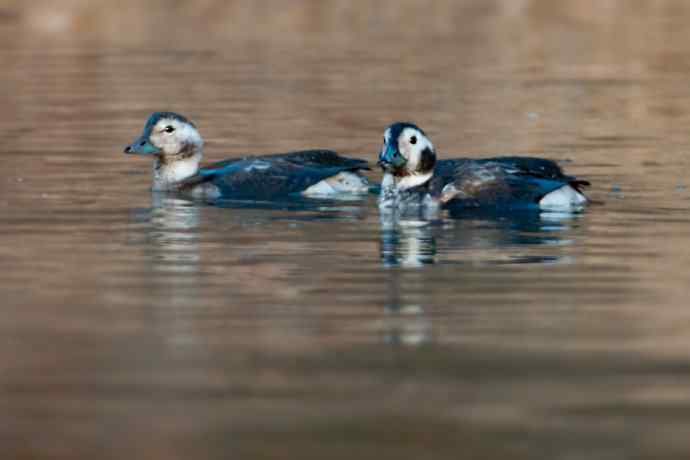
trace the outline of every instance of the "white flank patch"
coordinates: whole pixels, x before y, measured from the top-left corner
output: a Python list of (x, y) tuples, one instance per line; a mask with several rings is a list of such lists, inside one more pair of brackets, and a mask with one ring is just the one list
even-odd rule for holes
[(343, 193), (359, 194), (368, 193), (369, 189), (369, 181), (364, 177), (354, 173), (345, 171), (347, 172), (341, 172), (336, 175), (323, 180), (303, 191), (302, 194), (308, 196), (316, 196), (331, 195)]
[(213, 184), (209, 183), (202, 183), (192, 188), (189, 194), (194, 198), (200, 199), (215, 200), (221, 197), (221, 193), (219, 188)]
[(322, 180), (316, 184), (311, 186), (302, 192), (303, 195), (310, 196), (315, 196), (332, 195), (337, 193), (334, 187), (326, 180)]
[(542, 198), (539, 203), (540, 208), (550, 210), (559, 210), (580, 208), (587, 203), (587, 198), (569, 185), (566, 185), (554, 191), (549, 193)]

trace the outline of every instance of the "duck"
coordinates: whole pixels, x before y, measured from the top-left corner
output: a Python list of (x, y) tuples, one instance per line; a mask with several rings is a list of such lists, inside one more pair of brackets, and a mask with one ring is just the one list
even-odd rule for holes
[(444, 208), (494, 210), (535, 209), (573, 212), (581, 210), (590, 201), (581, 189), (591, 184), (587, 181), (565, 174), (556, 162), (547, 159), (523, 156), (503, 156), (479, 159), (462, 158), (438, 160), (433, 143), (421, 128), (410, 122), (397, 122), (390, 125), (384, 132), (383, 146), (377, 163), (383, 170), (379, 203), (381, 209), (405, 209), (414, 208), (439, 209)]
[(307, 150), (265, 155), (253, 155), (223, 160), (206, 166), (200, 166), (203, 156), (203, 139), (194, 123), (182, 115), (172, 112), (154, 112), (149, 117), (140, 136), (124, 148), (124, 154), (152, 157), (153, 161), (153, 181), (152, 190), (158, 192), (176, 192), (196, 198), (211, 199), (268, 200), (295, 195), (310, 197), (320, 197), (344, 194), (367, 194), (370, 188), (369, 180), (359, 172), (369, 169), (367, 161), (343, 156), (331, 150)]

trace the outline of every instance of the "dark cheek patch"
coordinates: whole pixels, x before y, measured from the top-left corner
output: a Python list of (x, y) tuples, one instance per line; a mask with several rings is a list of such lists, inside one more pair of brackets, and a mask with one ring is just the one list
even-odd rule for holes
[(432, 150), (427, 146), (421, 153), (420, 161), (417, 170), (422, 173), (430, 171), (434, 168), (435, 162), (436, 162), (435, 155)]
[(191, 158), (194, 154), (194, 147), (193, 145), (188, 143), (184, 143), (180, 152), (179, 155), (182, 159)]
[(165, 155), (156, 155), (157, 162), (154, 162), (154, 166), (156, 170), (160, 170), (162, 167), (167, 165), (168, 163), (167, 159)]

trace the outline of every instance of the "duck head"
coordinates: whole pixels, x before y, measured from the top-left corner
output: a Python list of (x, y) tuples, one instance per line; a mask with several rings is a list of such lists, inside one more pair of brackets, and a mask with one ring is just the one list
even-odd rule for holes
[(145, 124), (142, 134), (132, 143), (124, 148), (124, 154), (152, 156), (154, 160), (154, 190), (166, 190), (173, 189), (175, 184), (197, 173), (203, 154), (203, 140), (193, 123), (181, 115), (171, 112), (153, 112)]
[(432, 177), (436, 159), (435, 148), (422, 129), (411, 123), (397, 122), (388, 127), (384, 134), (384, 144), (379, 156), (378, 164), (386, 174), (392, 175), (399, 189), (409, 188), (425, 183)]

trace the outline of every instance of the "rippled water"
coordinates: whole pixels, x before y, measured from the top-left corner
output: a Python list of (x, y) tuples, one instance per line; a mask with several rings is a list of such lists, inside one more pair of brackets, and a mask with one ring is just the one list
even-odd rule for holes
[[(0, 3), (0, 134), (0, 338), (0, 443), (5, 458), (426, 458), (675, 459), (690, 456), (690, 386), (689, 231), (690, 71), (689, 8), (683, 1), (531, 2), (376, 2), (301, 2), (198, 2), (198, 7), (160, 2), (99, 9), (80, 2)], [(194, 120), (207, 140), (206, 159), (320, 146), (374, 160), (385, 124), (398, 119), (416, 120), (431, 136), (441, 156), (513, 153), (546, 156), (563, 162), (567, 171), (591, 180), (594, 204), (582, 214), (447, 215), (435, 222), (381, 219), (373, 197), (349, 201), (228, 202), (216, 207), (149, 193), (150, 164), (120, 153), (153, 110), (177, 110)]]

